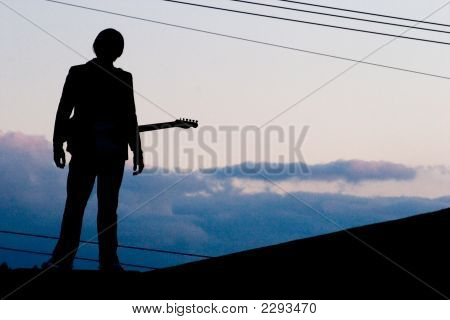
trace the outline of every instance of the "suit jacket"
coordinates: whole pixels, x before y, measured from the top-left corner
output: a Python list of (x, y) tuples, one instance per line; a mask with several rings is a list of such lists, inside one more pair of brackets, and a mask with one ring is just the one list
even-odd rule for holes
[(63, 143), (67, 140), (67, 150), (73, 155), (119, 159), (128, 159), (128, 144), (133, 152), (141, 150), (140, 140), (134, 100), (132, 74), (115, 67), (106, 68), (107, 72), (97, 64), (96, 58), (84, 64), (71, 67), (67, 76), (58, 108), (55, 122), (53, 142), (55, 148), (62, 147)]

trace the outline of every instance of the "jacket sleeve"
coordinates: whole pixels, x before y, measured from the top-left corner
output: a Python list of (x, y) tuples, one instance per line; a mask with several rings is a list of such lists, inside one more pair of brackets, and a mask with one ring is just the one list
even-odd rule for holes
[(142, 156), (141, 141), (138, 128), (138, 125), (134, 97), (132, 74), (128, 72), (127, 77), (127, 82), (128, 86), (127, 90), (128, 94), (128, 107), (127, 114), (128, 112), (127, 121), (127, 127), (128, 143), (131, 149), (134, 153), (139, 152)]
[(68, 124), (70, 116), (74, 108), (75, 100), (75, 90), (74, 85), (75, 85), (73, 68), (71, 68), (67, 76), (63, 89), (62, 95), (57, 110), (54, 128), (53, 141), (53, 145), (54, 149), (63, 147), (63, 143), (67, 140), (68, 131)]

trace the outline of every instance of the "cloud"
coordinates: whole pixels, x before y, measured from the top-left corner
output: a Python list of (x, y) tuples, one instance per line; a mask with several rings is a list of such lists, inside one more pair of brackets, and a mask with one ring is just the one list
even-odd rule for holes
[[(244, 179), (238, 174), (231, 179), (218, 173), (210, 174), (199, 172), (184, 174), (157, 172), (134, 177), (127, 168), (120, 195), (119, 219), (124, 218), (119, 224), (119, 243), (166, 249), (216, 255), (258, 247), (325, 233), (344, 228), (393, 219), (444, 208), (450, 204), (450, 198), (428, 199), (417, 197), (367, 197), (325, 192), (291, 189), (292, 197), (256, 179)], [(25, 135), (20, 133), (0, 133), (0, 228), (55, 235), (59, 232), (65, 198), (65, 183), (68, 169), (60, 170), (53, 166), (51, 144), (42, 137)], [(353, 160), (313, 166), (309, 183), (333, 181), (340, 179), (347, 185), (352, 185), (356, 188), (361, 185), (396, 179), (405, 183), (426, 176), (429, 168), (422, 168), (415, 179), (408, 167), (382, 162), (368, 162)], [(120, 250), (120, 257), (125, 262), (162, 266), (186, 262), (187, 258), (169, 256), (161, 254), (145, 254), (128, 250)], [(1, 245), (47, 251), (52, 251), (54, 242), (0, 235)], [(90, 238), (96, 235), (96, 198), (94, 192), (85, 213), (82, 238)], [(0, 261), (5, 260), (15, 266), (28, 266), (42, 262), (44, 257), (0, 252)], [(80, 250), (81, 256), (97, 257), (96, 247), (88, 246)], [(293, 181), (280, 174), (279, 184), (289, 182), (296, 186), (306, 183), (301, 180)], [(255, 189), (250, 192), (242, 192), (250, 187)], [(251, 186), (259, 182), (260, 187)], [(96, 267), (91, 264), (85, 267)], [(313, 178), (315, 174), (321, 178)]]
[(228, 179), (235, 188), (240, 190), (243, 194), (252, 194), (268, 192), (280, 193), (287, 192), (299, 192), (322, 193), (348, 195), (373, 198), (374, 197), (418, 197), (431, 199), (448, 196), (450, 192), (450, 172), (447, 168), (440, 166), (431, 166), (427, 167), (415, 167), (415, 178), (407, 180), (364, 180), (357, 183), (349, 182), (342, 180), (303, 180), (295, 178), (282, 179), (278, 180), (268, 177), (277, 184), (275, 185), (267, 180), (261, 180), (245, 178), (236, 178)]
[(339, 160), (325, 164), (307, 165), (303, 163), (289, 163), (285, 164), (279, 163), (246, 163), (220, 168), (212, 168), (201, 171), (204, 173), (208, 173), (212, 174), (218, 178), (241, 178), (261, 180), (265, 180), (264, 176), (268, 176), (273, 180), (279, 181), (294, 178), (302, 180), (315, 181), (344, 181), (350, 183), (358, 183), (366, 181), (405, 180), (413, 180), (417, 174), (415, 169), (404, 165), (383, 161), (343, 160)]
[(59, 199), (62, 199), (61, 186), (64, 182), (64, 173), (53, 168), (52, 163), (52, 155), (51, 146), (45, 138), (40, 136), (31, 136), (16, 132), (0, 134), (0, 185), (1, 189), (0, 198), (0, 208), (15, 206), (35, 206), (35, 208), (44, 207), (48, 208)]
[(328, 181), (342, 179), (342, 180), (354, 183), (369, 180), (412, 180), (416, 175), (415, 169), (399, 164), (382, 161), (373, 161), (351, 160), (348, 161), (341, 160), (325, 164), (315, 165), (311, 167), (311, 172), (312, 179)]

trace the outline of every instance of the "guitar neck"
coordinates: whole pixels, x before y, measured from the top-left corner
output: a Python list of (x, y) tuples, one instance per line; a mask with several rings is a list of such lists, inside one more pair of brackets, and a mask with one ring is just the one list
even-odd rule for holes
[(139, 126), (139, 132), (144, 132), (158, 130), (163, 129), (172, 128), (177, 126), (176, 122), (172, 121), (174, 122), (165, 122), (152, 124), (142, 125)]

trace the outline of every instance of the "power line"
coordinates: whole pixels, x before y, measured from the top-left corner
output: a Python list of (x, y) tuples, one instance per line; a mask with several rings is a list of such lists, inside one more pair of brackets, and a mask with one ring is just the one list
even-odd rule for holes
[[(259, 127), (259, 130), (266, 125), (287, 112), (293, 108), (306, 100), (318, 92), (338, 79), (357, 66), (360, 63), (354, 63), (343, 70), (307, 94), (293, 104), (289, 106), (283, 110)], [(360, 61), (365, 61), (372, 56), (384, 48), (396, 41), (396, 37), (388, 41), (382, 45), (377, 47), (368, 54), (361, 58)], [(420, 20), (425, 20), (431, 17), (449, 5), (450, 1), (448, 1), (437, 8), (422, 18)], [(409, 31), (409, 29), (405, 29), (402, 33), (403, 34)], [(414, 24), (417, 25), (418, 23)]]
[(450, 34), (450, 31), (441, 30), (421, 27), (413, 26), (402, 24), (395, 23), (376, 20), (360, 18), (342, 15), (333, 14), (322, 12), (306, 10), (296, 8), (280, 6), (243, 0), (227, 0), (229, 1), (248, 4), (259, 6), (274, 8), (293, 11), (319, 15), (334, 17), (358, 21), (381, 24), (398, 27), (403, 27), (411, 29), (416, 29), (421, 30), (441, 33)]
[(257, 13), (245, 11), (231, 9), (206, 5), (175, 0), (161, 0), (161, 1), (191, 6), (222, 11), (242, 14), (285, 21), (293, 22), (324, 27), (357, 32), (398, 38), (438, 44), (446, 45), (450, 45), (450, 42), (446, 42), (421, 38), (398, 35), (387, 33), (355, 28), (347, 27), (315, 22), (288, 18)]
[[(199, 258), (212, 258), (211, 256), (201, 255), (197, 254), (187, 253), (173, 251), (157, 249), (141, 247), (136, 246), (122, 245), (119, 244), (118, 247), (126, 249), (131, 249), (143, 251), (163, 253), (186, 256), (194, 257)], [(0, 230), (0, 233), (14, 235), (31, 237), (47, 239), (55, 240), (59, 240), (59, 237), (47, 235), (31, 233), (20, 232), (16, 231), (4, 230)], [(81, 243), (91, 244), (98, 245), (98, 242), (94, 241), (90, 241), (80, 240)]]
[[(48, 252), (36, 251), (32, 250), (15, 248), (7, 247), (0, 246), (0, 250), (8, 251), (25, 253), (32, 254), (50, 256), (52, 256), (52, 254)], [(148, 266), (135, 264), (125, 263), (121, 263), (121, 265), (131, 267), (142, 268), (152, 270), (158, 270), (159, 268), (152, 267)], [(75, 257), (76, 260), (86, 261), (93, 262), (99, 262), (99, 260), (91, 258), (81, 257)]]
[(345, 57), (309, 50), (303, 49), (282, 45), (236, 36), (190, 27), (140, 17), (120, 13), (106, 10), (89, 7), (52, 0), (44, 0), (44, 1), (58, 4), (66, 6), (73, 7), (90, 11), (103, 13), (136, 20), (157, 24), (180, 29), (197, 32), (220, 37), (237, 40), (278, 48), (304, 53), (314, 55), (345, 61), (354, 62), (366, 65), (388, 69), (437, 78), (441, 79), (450, 80), (449, 76), (440, 75), (392, 66), (377, 63), (373, 63)]
[(328, 6), (297, 1), (287, 0), (274, 0), (277, 1), (291, 3), (309, 6), (322, 8), (335, 10), (354, 13), (375, 16), (380, 17), (400, 20), (412, 22), (419, 23), (434, 25), (439, 26), (450, 27), (450, 25), (441, 23), (431, 22), (414, 19), (395, 16), (375, 13), (371, 12), (354, 10), (336, 7), (332, 6)]
[[(7, 8), (14, 13), (38, 29), (74, 53), (79, 56), (84, 60), (89, 61), (89, 59), (81, 53), (57, 37), (53, 34), (49, 32), (38, 24), (28, 18), (18, 11), (7, 4), (0, 0), (0, 4)], [(174, 119), (177, 119), (177, 117), (173, 115), (162, 107), (138, 91), (123, 80), (118, 77), (100, 65), (95, 63), (97, 67), (110, 76), (120, 82), (127, 87), (133, 90), (133, 92), (154, 106), (158, 109)]]

